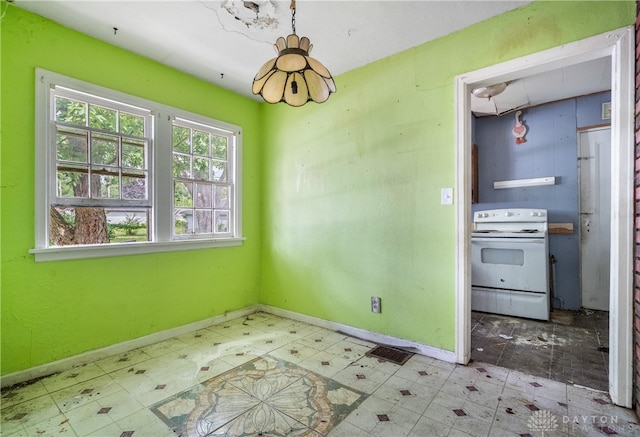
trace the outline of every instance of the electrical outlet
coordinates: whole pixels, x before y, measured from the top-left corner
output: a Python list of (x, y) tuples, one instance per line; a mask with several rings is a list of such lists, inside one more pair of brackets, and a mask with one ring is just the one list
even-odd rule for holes
[(371, 311), (375, 313), (380, 313), (381, 311), (381, 298), (379, 297), (371, 297)]

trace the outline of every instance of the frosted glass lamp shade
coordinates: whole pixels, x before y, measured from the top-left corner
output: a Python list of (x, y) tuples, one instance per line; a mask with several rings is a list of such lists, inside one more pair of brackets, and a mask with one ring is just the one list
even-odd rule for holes
[(260, 68), (253, 81), (252, 93), (261, 95), (266, 102), (271, 103), (284, 102), (295, 107), (301, 106), (310, 101), (322, 103), (328, 99), (330, 94), (336, 92), (335, 84), (331, 75), (327, 68), (315, 59), (309, 56), (312, 46), (307, 36), (300, 39), (296, 34), (289, 34), (286, 39), (282, 37), (278, 38), (274, 46), (278, 56), (268, 61)]

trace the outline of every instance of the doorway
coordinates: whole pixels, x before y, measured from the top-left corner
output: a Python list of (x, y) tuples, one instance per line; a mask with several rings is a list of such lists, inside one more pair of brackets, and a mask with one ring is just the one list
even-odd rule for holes
[(610, 180), (611, 176), (611, 128), (606, 128), (582, 130), (578, 137), (578, 149), (580, 224), (580, 286), (582, 307), (593, 310), (609, 311), (610, 295), (609, 291), (610, 273), (610, 265), (600, 260), (610, 260), (610, 226), (611, 216), (610, 212), (611, 196)]
[(470, 93), (473, 88), (507, 81), (545, 71), (549, 71), (587, 61), (611, 56), (612, 82), (612, 108), (611, 139), (613, 146), (610, 155), (612, 167), (616, 169), (611, 179), (611, 229), (610, 322), (609, 393), (614, 404), (631, 408), (632, 390), (632, 307), (631, 303), (633, 282), (633, 168), (634, 144), (633, 140), (634, 66), (634, 32), (632, 26), (596, 36), (456, 77), (456, 125), (457, 129), (456, 182), (457, 199), (456, 206), (457, 251), (456, 280), (456, 360), (461, 363), (468, 363), (471, 352), (471, 276), (469, 235), (471, 230), (471, 129)]

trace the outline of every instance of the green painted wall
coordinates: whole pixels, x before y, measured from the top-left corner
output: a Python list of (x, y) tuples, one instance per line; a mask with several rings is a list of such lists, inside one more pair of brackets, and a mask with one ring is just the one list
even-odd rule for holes
[[(544, 0), (335, 78), (339, 91), (324, 105), (309, 104), (302, 108), (258, 104), (151, 61), (70, 30), (12, 6), (1, 24), (1, 195), (0, 199), (2, 375), (262, 302), (282, 308), (452, 350), (454, 345), (455, 228), (453, 207), (439, 205), (440, 188), (454, 186), (454, 75), (634, 23), (636, 2), (548, 2)], [(36, 264), (28, 251), (34, 244), (34, 72), (36, 66), (243, 126), (244, 130), (243, 189), (243, 227), (247, 240), (242, 247)], [(382, 315), (369, 313), (369, 296), (382, 296)]]
[[(263, 162), (263, 194), (262, 301), (266, 304), (451, 350), (454, 350), (455, 318), (455, 235), (454, 206), (440, 206), (440, 188), (455, 186), (454, 77), (463, 73), (635, 23), (635, 2), (560, 2), (544, 1), (535, 3), (337, 77), (338, 92), (324, 105), (309, 104), (299, 110), (277, 105), (265, 111), (266, 147)], [(382, 314), (371, 314), (368, 301), (373, 294), (382, 297)]]
[[(259, 189), (261, 149), (260, 124), (260, 104), (116, 47), (91, 38), (6, 3), (1, 7), (8, 10), (1, 24), (1, 147), (1, 215), (1, 293), (2, 375), (77, 354), (257, 304), (259, 300), (260, 212)], [(28, 250), (34, 246), (34, 88), (36, 66), (83, 80), (242, 126), (243, 130), (243, 228), (247, 241), (239, 247), (60, 262), (36, 263)]]

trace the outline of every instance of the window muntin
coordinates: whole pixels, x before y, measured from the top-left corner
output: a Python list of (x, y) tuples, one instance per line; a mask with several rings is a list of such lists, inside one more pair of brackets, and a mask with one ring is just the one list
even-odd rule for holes
[[(158, 252), (196, 248), (241, 245), (240, 192), (239, 170), (241, 151), (241, 131), (239, 127), (39, 69), (36, 71), (36, 247), (29, 252), (36, 254), (36, 261), (44, 261)], [(59, 219), (73, 224), (81, 216), (97, 212), (105, 215), (109, 234), (108, 241), (74, 242), (70, 245), (55, 245), (51, 243), (53, 221)], [(175, 203), (172, 130), (174, 122), (189, 129), (188, 152), (185, 144), (177, 144), (185, 153), (176, 151), (189, 166), (189, 173), (177, 179), (188, 194)], [(191, 227), (174, 233), (176, 218), (196, 218)]]

